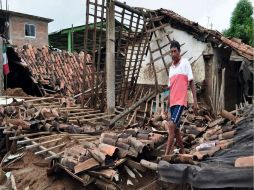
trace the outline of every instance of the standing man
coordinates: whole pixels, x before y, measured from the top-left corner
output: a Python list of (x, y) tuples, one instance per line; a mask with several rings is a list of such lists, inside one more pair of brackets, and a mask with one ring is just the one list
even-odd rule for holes
[(169, 75), (169, 85), (170, 93), (168, 101), (169, 106), (169, 110), (171, 114), (171, 117), (168, 122), (166, 126), (168, 133), (167, 148), (166, 146), (165, 156), (171, 153), (173, 147), (174, 139), (175, 137), (177, 143), (180, 148), (180, 153), (184, 153), (184, 148), (182, 138), (180, 132), (180, 117), (185, 107), (187, 107), (187, 93), (188, 85), (190, 85), (192, 92), (194, 101), (193, 105), (194, 113), (197, 114), (197, 101), (195, 84), (193, 80), (193, 75), (191, 65), (187, 59), (181, 57), (180, 53), (181, 51), (179, 42), (175, 41), (172, 41), (170, 47), (170, 51), (173, 62), (170, 68)]

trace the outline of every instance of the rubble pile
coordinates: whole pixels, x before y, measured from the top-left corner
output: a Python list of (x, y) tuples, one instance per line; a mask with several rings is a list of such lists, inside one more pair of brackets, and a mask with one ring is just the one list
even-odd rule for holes
[[(1, 105), (0, 107), (1, 139), (0, 143), (1, 153), (3, 154), (9, 151), (12, 144), (16, 142), (17, 137), (22, 138), (32, 136), (37, 137), (41, 135), (47, 135), (57, 133), (93, 133), (97, 134), (96, 129), (100, 130), (100, 127), (95, 128), (85, 124), (79, 125), (74, 124), (69, 121), (69, 115), (71, 111), (76, 109), (82, 111), (82, 109), (79, 109), (73, 100), (69, 98), (60, 98), (46, 97), (44, 98), (34, 98), (29, 100), (17, 99), (19, 98), (10, 100), (11, 104), (7, 105)], [(42, 100), (47, 100), (47, 103), (37, 103)]]
[[(165, 142), (165, 135), (151, 133), (151, 131), (145, 130), (127, 130), (121, 133), (102, 133), (98, 142), (93, 143), (84, 141), (78, 145), (65, 149), (63, 156), (59, 159), (54, 160), (50, 170), (56, 171), (56, 167), (61, 167), (68, 171), (71, 175), (80, 180), (83, 184), (87, 185), (94, 181), (97, 186), (104, 188), (116, 189), (119, 184), (124, 185), (122, 186), (130, 185), (138, 187), (140, 181), (134, 176), (138, 175), (140, 179), (145, 174), (146, 168), (141, 165), (146, 165), (146, 162), (139, 163), (141, 159), (156, 159), (154, 152), (158, 146)], [(123, 175), (124, 172), (128, 175)], [(105, 183), (106, 180), (109, 183)]]
[[(49, 178), (63, 174), (63, 173), (77, 181), (83, 186), (105, 189), (135, 189), (147, 185), (146, 179), (156, 180), (158, 165), (161, 159), (175, 165), (179, 163), (185, 164), (196, 165), (217, 153), (221, 150), (230, 149), (234, 144), (234, 138), (237, 133), (237, 125), (247, 117), (245, 109), (241, 108), (231, 112), (223, 110), (218, 118), (214, 119), (206, 108), (201, 106), (198, 115), (194, 115), (192, 107), (185, 111), (180, 124), (185, 148), (185, 154), (179, 154), (177, 147), (171, 155), (164, 155), (164, 151), (167, 139), (167, 131), (165, 131), (165, 123), (168, 117), (166, 113), (162, 112), (156, 113), (150, 119), (146, 119), (147, 123), (130, 126), (121, 131), (117, 127), (112, 131), (108, 131), (105, 127), (103, 133), (93, 132), (92, 127), (75, 125), (68, 122), (68, 115), (60, 109), (62, 107), (74, 105), (69, 100), (60, 98), (59, 101), (60, 108), (52, 108), (49, 106), (40, 106), (32, 101), (23, 101), (19, 102), (15, 101), (11, 104), (6, 106), (1, 106), (0, 110), (2, 126), (2, 134), (1, 151), (8, 145), (4, 143), (8, 138), (9, 144), (9, 152), (3, 157), (3, 171), (22, 170), (17, 163), (33, 152), (36, 164), (39, 156), (39, 161), (44, 163), (44, 171)], [(15, 183), (19, 186), (18, 176), (16, 171), (11, 173), (15, 176)]]
[(26, 131), (28, 132), (49, 131), (58, 130), (62, 128), (63, 127), (59, 127), (58, 123), (64, 123), (68, 120), (67, 119), (66, 115), (62, 114), (57, 108), (45, 108), (47, 107), (40, 108), (36, 107), (31, 103), (25, 102), (21, 101), (23, 102), (15, 102), (9, 105), (0, 107), (1, 122), (1, 126), (5, 126), (4, 129), (3, 133), (6, 134), (17, 132), (17, 133)]
[[(40, 49), (35, 48), (30, 45), (27, 45), (22, 48), (24, 49), (17, 49), (16, 53), (13, 49), (9, 50), (17, 60), (11, 60), (14, 58), (10, 56), (10, 60), (11, 64), (11, 69), (14, 73), (18, 71), (14, 71), (17, 66), (17, 64), (23, 68), (24, 75), (28, 75), (32, 79), (33, 83), (37, 85), (42, 93), (42, 95), (49, 93), (59, 93), (63, 94), (67, 96), (75, 95), (79, 94), (82, 90), (84, 53), (80, 51), (80, 54), (76, 53), (69, 53), (65, 51), (58, 52), (54, 51), (47, 47), (44, 47)], [(87, 74), (86, 81), (88, 89), (92, 87), (92, 76), (95, 72), (95, 67), (91, 65), (91, 57), (88, 53), (86, 58), (87, 62), (87, 65), (84, 72)]]
[[(192, 109), (190, 108), (183, 114), (183, 118), (180, 124), (186, 154), (181, 155), (177, 154), (177, 156), (173, 155), (166, 156), (162, 156), (162, 159), (169, 161), (173, 163), (185, 162), (194, 163), (194, 161), (201, 161), (207, 157), (211, 157), (218, 151), (222, 149), (226, 149), (230, 147), (234, 143), (233, 139), (236, 134), (236, 128), (237, 124), (243, 119), (245, 114), (243, 109), (238, 110), (238, 116), (232, 114), (237, 112), (236, 111), (230, 112), (225, 111), (227, 110), (222, 110), (220, 117), (214, 120), (205, 107), (201, 107), (197, 116), (194, 114)], [(165, 130), (165, 125), (167, 118), (167, 114), (162, 112), (154, 115), (154, 116), (149, 122), (152, 128), (157, 131)], [(178, 153), (179, 153), (177, 148), (174, 153)]]

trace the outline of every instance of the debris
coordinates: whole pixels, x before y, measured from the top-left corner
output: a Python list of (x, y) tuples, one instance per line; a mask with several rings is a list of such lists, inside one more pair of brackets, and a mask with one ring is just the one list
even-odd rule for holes
[(133, 178), (137, 178), (136, 177), (133, 171), (131, 171), (125, 164), (124, 167), (129, 176)]
[(151, 170), (157, 171), (158, 164), (151, 162), (150, 162), (146, 160), (142, 159), (140, 162), (140, 163), (142, 166)]
[(225, 110), (223, 110), (222, 109), (221, 114), (222, 117), (227, 119), (235, 123), (237, 118), (235, 117), (237, 116), (235, 116), (231, 113)]
[(79, 173), (80, 172), (85, 171), (89, 169), (99, 165), (99, 163), (93, 158), (89, 158), (89, 159), (82, 162), (78, 164), (74, 167), (75, 174)]
[(118, 115), (110, 121), (109, 127), (111, 127), (112, 128), (115, 123), (116, 122), (120, 119), (126, 115), (131, 111), (138, 107), (141, 104), (146, 101), (148, 101), (146, 100), (154, 96), (155, 94), (155, 92), (152, 92), (148, 94), (142, 98), (130, 107), (125, 110), (125, 111)]
[(253, 167), (254, 165), (254, 156), (250, 156), (246, 157), (241, 157), (236, 159), (235, 162), (235, 167)]
[(129, 179), (127, 181), (127, 186), (131, 185), (132, 187), (134, 185), (132, 181)]

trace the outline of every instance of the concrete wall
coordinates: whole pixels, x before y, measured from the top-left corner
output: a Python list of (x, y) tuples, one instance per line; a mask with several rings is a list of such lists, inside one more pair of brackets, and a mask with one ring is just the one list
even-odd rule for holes
[[(12, 44), (16, 45), (19, 47), (21, 47), (26, 44), (31, 44), (32, 46), (40, 48), (45, 45), (48, 45), (48, 23), (43, 21), (27, 18), (14, 16), (10, 16), (9, 23), (10, 21), (9, 33)], [(35, 25), (35, 37), (26, 37), (25, 34), (25, 23)]]
[[(197, 60), (192, 66), (195, 81), (198, 82), (202, 82), (205, 78), (205, 63), (203, 59), (202, 53), (206, 48), (207, 44), (197, 40), (191, 35), (183, 31), (168, 26), (167, 28), (166, 26), (166, 31), (172, 31), (174, 32), (170, 34), (170, 39), (174, 39), (178, 41), (179, 41), (180, 44), (185, 44), (181, 47), (181, 51), (182, 53), (186, 51), (188, 52), (182, 57), (188, 58), (186, 59), (192, 58), (189, 63), (191, 63), (196, 60)], [(150, 61), (150, 55), (148, 51), (148, 55), (144, 57), (146, 61), (143, 61), (141, 70), (140, 75), (138, 81), (139, 84), (154, 84), (154, 77), (152, 74), (152, 69), (147, 66), (147, 65)], [(167, 85), (168, 81), (168, 77), (166, 71), (164, 70), (158, 73), (157, 72), (158, 83), (161, 85)], [(158, 71), (163, 68), (164, 68), (164, 65), (161, 59), (155, 62), (156, 71), (157, 70)], [(168, 39), (165, 37), (159, 42), (161, 47), (162, 46), (168, 43)], [(167, 65), (168, 64), (172, 62), (170, 55), (168, 55), (164, 57)], [(158, 48), (156, 41), (151, 42), (151, 49), (153, 50)], [(165, 53), (169, 51), (170, 47), (169, 45), (162, 49), (162, 53)], [(153, 53), (153, 59), (154, 59), (160, 56), (160, 52), (158, 51), (155, 53)], [(164, 32), (162, 31), (157, 31), (157, 37), (163, 36)], [(152, 41), (154, 37), (155, 36), (153, 36)]]

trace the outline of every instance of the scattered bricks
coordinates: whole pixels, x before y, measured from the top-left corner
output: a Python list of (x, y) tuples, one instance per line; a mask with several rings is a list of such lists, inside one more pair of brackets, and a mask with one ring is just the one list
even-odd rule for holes
[[(136, 136), (138, 132), (135, 130), (128, 130), (124, 131), (124, 134), (131, 135), (129, 136), (135, 137), (136, 137)], [(122, 135), (118, 136), (121, 137), (121, 136)]]
[(222, 135), (219, 135), (219, 138), (220, 140), (225, 139), (229, 139), (233, 138), (236, 132), (236, 130), (231, 131), (220, 134)]
[(203, 151), (198, 151), (194, 153), (193, 156), (193, 160), (200, 161), (207, 157), (208, 157), (208, 156), (207, 152)]
[[(130, 154), (129, 149), (118, 148), (118, 157), (121, 158), (125, 158), (128, 154), (132, 156), (133, 156), (133, 155)], [(137, 157), (137, 155), (135, 156), (134, 154), (134, 158), (135, 157)]]
[(221, 147), (217, 146), (210, 149), (211, 150), (201, 151), (197, 151), (193, 153), (193, 159), (196, 160), (200, 160), (198, 161), (205, 159), (203, 158), (212, 157), (218, 150), (219, 152), (220, 148)]
[(138, 132), (136, 137), (139, 139), (148, 140), (150, 136), (150, 134), (139, 133)]
[(228, 126), (224, 126), (222, 127), (222, 131), (223, 133), (231, 131), (235, 128), (235, 125), (232, 125)]
[(187, 154), (173, 154), (175, 155), (170, 155), (162, 156), (162, 159), (171, 163), (183, 163), (190, 164), (194, 164), (193, 159), (193, 155)]
[(139, 152), (132, 147), (130, 147), (128, 151), (128, 155), (130, 156), (137, 157)]
[(110, 145), (115, 146), (117, 142), (117, 139), (105, 137), (106, 136), (100, 138), (100, 140), (101, 143), (109, 144)]
[(103, 154), (103, 153), (98, 150), (100, 149), (94, 148), (92, 149), (88, 149), (88, 150), (93, 157), (94, 158), (100, 163), (101, 163), (101, 164), (105, 162), (106, 156), (105, 158), (105, 154)]
[(19, 119), (7, 119), (6, 122), (7, 125), (10, 124), (14, 126), (19, 127), (19, 125), (22, 129), (26, 130), (29, 130), (30, 128), (30, 124), (29, 123), (24, 121), (25, 120)]
[(128, 139), (130, 144), (137, 152), (141, 153), (145, 145), (141, 142), (132, 137), (129, 137)]
[(244, 167), (253, 167), (254, 165), (254, 156), (249, 156), (245, 157), (241, 157), (236, 159), (235, 162), (234, 166), (237, 167), (241, 167), (239, 168)]
[(79, 173), (80, 172), (85, 171), (99, 165), (99, 164), (94, 158), (90, 158), (81, 163), (78, 163), (78, 164), (74, 166), (74, 170), (75, 174)]
[(222, 109), (221, 114), (222, 117), (227, 119), (235, 123), (237, 118), (236, 116), (235, 116), (231, 113), (225, 110), (223, 110)]
[(118, 138), (117, 134), (113, 133), (102, 133), (101, 136), (101, 138), (105, 138), (118, 139)]
[(223, 123), (225, 119), (224, 118), (220, 118), (208, 124), (209, 128), (211, 128), (217, 125), (219, 125)]
[(128, 150), (130, 147), (130, 145), (122, 142), (117, 142), (116, 145), (116, 147), (123, 148), (121, 149)]
[(151, 162), (150, 162), (146, 160), (142, 159), (140, 162), (140, 163), (142, 166), (151, 170), (157, 171), (158, 165), (158, 164)]
[(217, 125), (218, 126), (216, 126), (212, 128), (208, 129), (204, 135), (204, 137), (206, 140), (210, 140), (210, 136), (211, 138), (215, 133), (221, 129), (221, 127)]
[(218, 146), (222, 149), (226, 149), (230, 147), (234, 142), (233, 139), (226, 139), (228, 140), (223, 140), (219, 142)]
[(102, 143), (100, 143), (98, 147), (101, 152), (107, 155), (112, 156), (115, 154), (118, 149), (117, 148), (117, 147), (110, 145)]
[(166, 138), (164, 135), (158, 134), (153, 133), (149, 138), (149, 140), (152, 140), (153, 141), (155, 145), (160, 144), (164, 142)]
[(129, 137), (128, 135), (126, 138), (119, 138), (117, 142), (126, 143), (124, 144), (129, 144), (128, 136)]
[(211, 141), (216, 140), (220, 137), (219, 136), (215, 134), (216, 135), (209, 136), (211, 137), (206, 138), (206, 140)]

